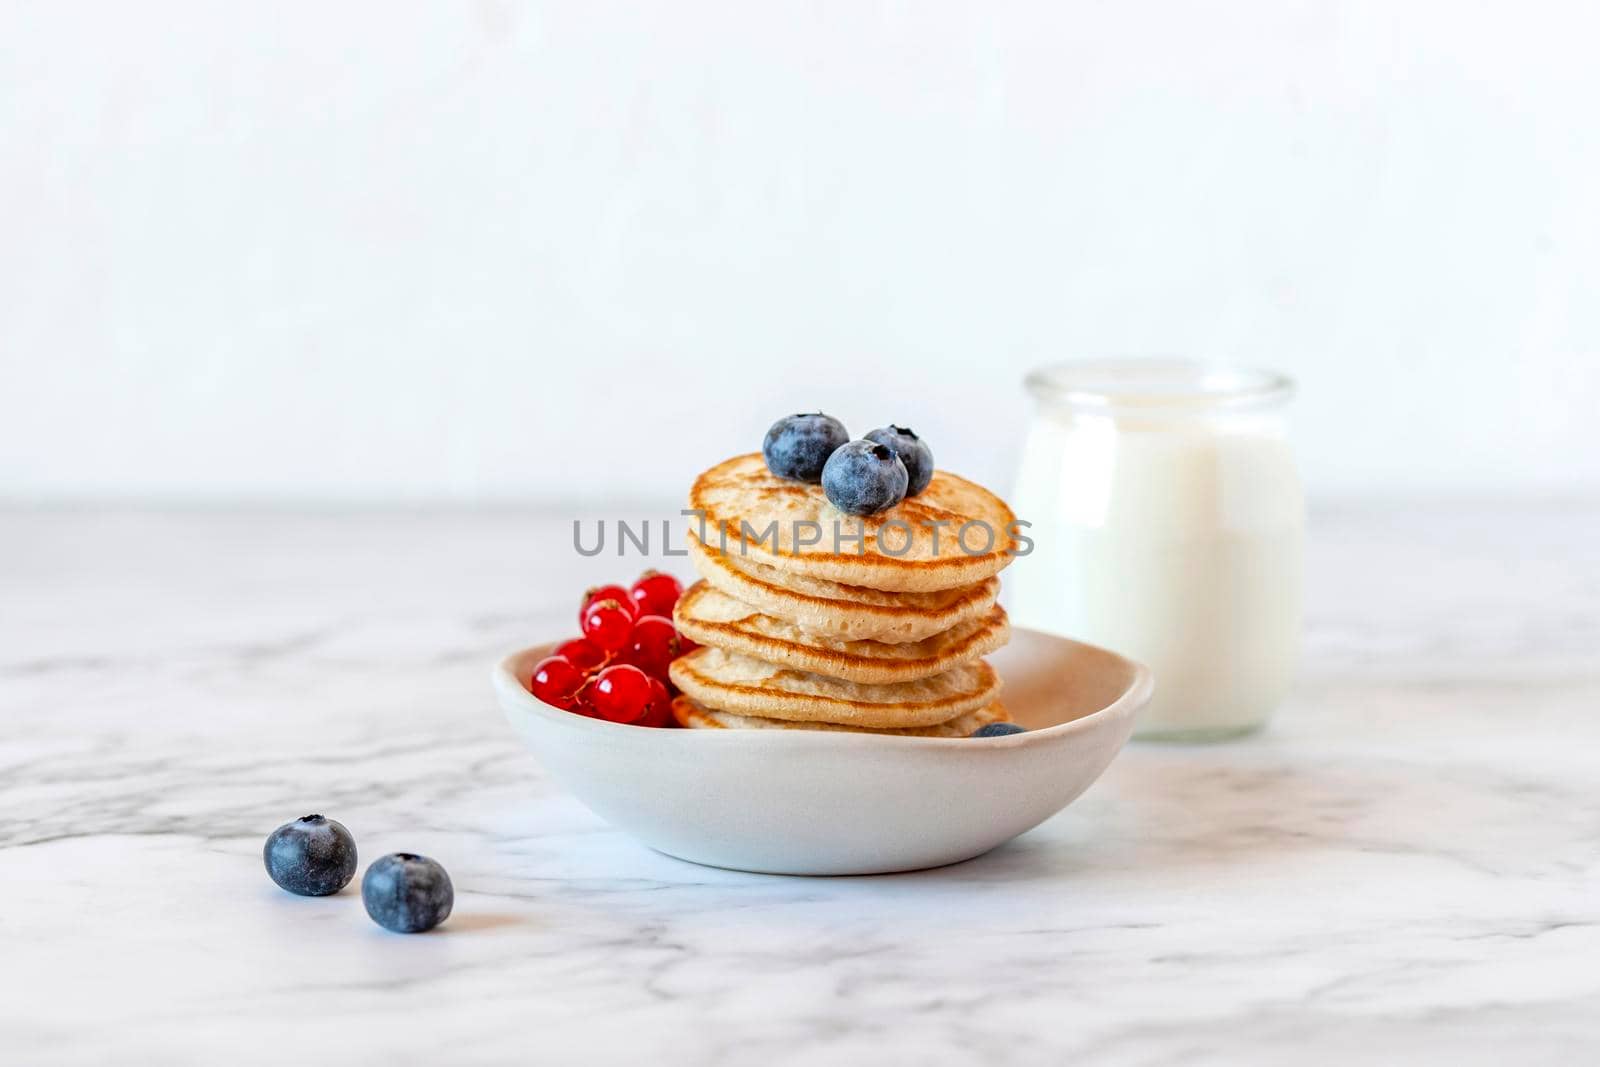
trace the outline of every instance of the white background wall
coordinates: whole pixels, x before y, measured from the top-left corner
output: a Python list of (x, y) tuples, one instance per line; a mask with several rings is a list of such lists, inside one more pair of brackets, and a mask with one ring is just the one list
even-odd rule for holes
[(1442, 2), (1032, 3), (518, 4), (480, 3), (10, 3), (0, 14), (0, 497), (354, 500), (672, 497), (710, 459), (752, 448), (777, 414), (823, 406), (860, 431), (895, 419), (918, 426), (947, 466), (1006, 484), (1026, 407), (1017, 380), (1029, 365), (1070, 354), (1175, 350), (1277, 365), (1302, 379), (1298, 443), (1316, 495), (1600, 491), (1600, 5)]

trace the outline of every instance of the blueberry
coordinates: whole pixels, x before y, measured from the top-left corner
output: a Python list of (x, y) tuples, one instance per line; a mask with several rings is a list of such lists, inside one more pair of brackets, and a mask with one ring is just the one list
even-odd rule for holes
[(991, 722), (977, 729), (971, 736), (975, 738), (996, 737), (1012, 735), (1026, 732), (1024, 728), (1014, 723), (1008, 722)]
[(415, 933), (431, 929), (450, 916), (453, 903), (453, 887), (449, 876), (440, 864), (429, 858), (407, 853), (394, 853), (380, 858), (369, 866), (362, 880), (362, 898), (369, 916), (381, 926), (398, 933)]
[(763, 453), (768, 469), (777, 476), (814, 484), (820, 482), (825, 464), (833, 452), (849, 440), (849, 435), (842, 423), (826, 414), (818, 413), (789, 415), (774, 423), (767, 433), (763, 445)]
[(336, 893), (351, 881), (357, 867), (357, 852), (354, 838), (343, 825), (318, 814), (311, 814), (281, 826), (267, 838), (263, 851), (265, 866), (271, 878), (281, 888), (298, 895), (321, 896)]
[(865, 439), (887, 445), (897, 454), (905, 466), (908, 474), (908, 485), (905, 493), (907, 497), (916, 496), (927, 487), (934, 473), (934, 460), (930, 447), (909, 428), (892, 425), (874, 430), (866, 435)]
[(843, 445), (830, 456), (822, 473), (822, 486), (829, 500), (842, 511), (857, 515), (868, 515), (893, 506), (904, 499), (908, 478), (905, 466), (890, 446), (867, 440), (856, 440)]

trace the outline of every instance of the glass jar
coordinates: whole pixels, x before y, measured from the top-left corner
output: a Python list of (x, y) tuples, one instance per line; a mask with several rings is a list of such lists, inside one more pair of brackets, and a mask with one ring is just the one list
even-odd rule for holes
[(1155, 675), (1155, 696), (1135, 727), (1135, 737), (1172, 740), (1211, 740), (1247, 733), (1262, 725), (1291, 684), (1300, 639), (1304, 496), (1286, 433), (1284, 411), (1294, 386), (1283, 375), (1173, 359), (1073, 361), (1037, 369), (1025, 381), (1037, 403), (1012, 502), (1036, 547), (1010, 583), (1009, 605), (1016, 624), (1071, 636), (1147, 663)]

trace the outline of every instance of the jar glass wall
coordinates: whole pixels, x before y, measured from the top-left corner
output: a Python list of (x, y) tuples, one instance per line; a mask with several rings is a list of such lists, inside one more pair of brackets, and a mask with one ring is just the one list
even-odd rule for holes
[(1009, 608), (1016, 624), (1087, 640), (1144, 662), (1155, 672), (1156, 696), (1136, 727), (1136, 737), (1204, 741), (1248, 732), (1261, 725), (1288, 690), (1299, 649), (1304, 498), (1286, 431), (1285, 410), (1293, 384), (1281, 375), (1173, 359), (1071, 361), (1036, 370), (1026, 381), (1037, 402), (1012, 503), (1035, 543), (1025, 580), (1011, 583)]

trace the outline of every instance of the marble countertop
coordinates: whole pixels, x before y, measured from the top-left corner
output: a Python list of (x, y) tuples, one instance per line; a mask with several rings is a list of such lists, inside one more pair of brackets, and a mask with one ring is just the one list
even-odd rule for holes
[[(500, 652), (571, 630), (577, 589), (638, 570), (641, 562), (577, 557), (568, 519), (534, 515), (8, 512), (0, 520), (0, 1063), (437, 1062), (1061, 1062), (1087, 1056), (1092, 1063), (1409, 1061), (1574, 1063), (1600, 1056), (1600, 506), (1369, 506), (1315, 515), (1310, 556), (1306, 661), (1294, 696), (1265, 734), (1212, 748), (1131, 745), (1087, 796), (1041, 827), (988, 856), (943, 870), (878, 878), (794, 879), (704, 869), (642, 849), (554, 786), (495, 711), (486, 672)], [(313, 810), (342, 820), (367, 858), (405, 848), (440, 858), (457, 884), (456, 915), (435, 935), (386, 935), (366, 918), (356, 893), (306, 900), (279, 892), (262, 872), (260, 842), (275, 825)]]

